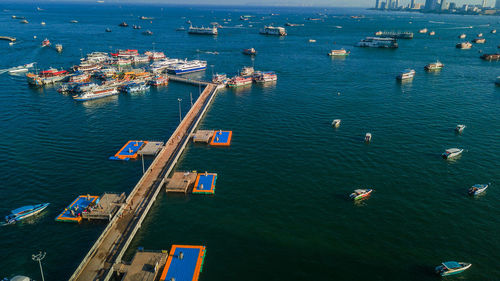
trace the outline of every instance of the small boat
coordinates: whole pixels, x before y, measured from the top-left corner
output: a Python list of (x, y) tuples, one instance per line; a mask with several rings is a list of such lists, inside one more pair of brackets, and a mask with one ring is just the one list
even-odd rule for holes
[(228, 80), (227, 75), (225, 73), (221, 73), (221, 74), (218, 73), (213, 75), (212, 80), (213, 83), (222, 84), (227, 84)]
[(463, 42), (456, 44), (456, 48), (463, 49), (470, 49), (472, 48), (472, 44), (469, 42)]
[(141, 29), (142, 27), (137, 25), (133, 25), (132, 28), (135, 29)]
[(78, 21), (76, 20), (71, 20), (70, 23), (78, 23)]
[(434, 62), (436, 63), (431, 63), (425, 66), (424, 69), (427, 71), (434, 71), (441, 70), (444, 66), (444, 64), (438, 61)]
[(462, 133), (463, 131), (466, 127), (466, 125), (460, 124), (456, 126), (455, 131), (458, 133)]
[(424, 34), (428, 32), (428, 29), (426, 28), (422, 28), (424, 29), (419, 30), (419, 33)]
[(489, 187), (490, 183), (488, 184), (476, 184), (469, 188), (468, 193), (469, 195), (474, 196), (478, 195), (484, 192)]
[(329, 56), (336, 57), (344, 57), (349, 55), (350, 53), (350, 51), (347, 51), (343, 49), (339, 49), (341, 50), (331, 50), (328, 54)]
[(476, 36), (481, 37), (483, 36), (483, 33), (480, 33)]
[(365, 142), (369, 143), (370, 142), (372, 138), (372, 134), (368, 132), (367, 134), (366, 132), (365, 138)]
[(129, 85), (128, 85), (125, 90), (128, 94), (142, 92), (144, 92), (150, 89), (150, 86), (144, 83), (134, 83)]
[(2, 279), (2, 281), (34, 281), (34, 279), (32, 279), (26, 276), (17, 275), (15, 276), (10, 279), (6, 278)]
[(480, 44), (486, 43), (484, 42), (486, 41), (485, 38), (475, 38), (473, 41), (473, 43)]
[(472, 264), (463, 262), (449, 261), (448, 262), (444, 262), (440, 265), (435, 268), (436, 273), (442, 276), (447, 276), (461, 273), (471, 267)]
[(466, 34), (463, 34), (459, 35), (459, 38), (462, 39), (466, 38)]
[(43, 47), (50, 46), (51, 43), (50, 42), (46, 37), (42, 42), (41, 45)]
[(494, 29), (490, 31), (492, 32), (490, 33), (495, 34), (496, 33), (496, 29)]
[(41, 25), (45, 25), (47, 24), (43, 21), (42, 20)]
[(308, 42), (311, 43), (316, 43), (316, 40), (314, 39), (309, 39)]
[(34, 65), (34, 63), (29, 63), (24, 65), (15, 67), (8, 69), (9, 74), (13, 74), (18, 73), (25, 72), (29, 71), (29, 68), (32, 68)]
[(254, 68), (252, 67), (247, 66), (243, 67), (240, 74), (242, 75), (240, 76), (245, 76), (252, 75), (254, 72)]
[(125, 22), (123, 22), (118, 25), (121, 27), (128, 27), (128, 24)]
[(63, 48), (64, 47), (60, 44), (56, 44), (55, 47), (56, 51), (60, 53), (61, 51), (62, 53)]
[(415, 75), (415, 70), (411, 69), (407, 69), (399, 74), (396, 78), (396, 79), (401, 81), (404, 80), (412, 79)]
[(431, 31), (429, 34), (430, 36), (434, 36), (435, 35), (435, 31)]
[(153, 32), (149, 30), (147, 30), (143, 32), (144, 35), (148, 35), (149, 36), (153, 35)]
[(341, 119), (334, 119), (332, 123), (332, 126), (336, 128), (337, 128), (339, 127), (341, 123)]
[(37, 214), (44, 210), (50, 203), (41, 203), (43, 204), (31, 205), (30, 205), (18, 208), (11, 211), (11, 212), (12, 213), (5, 217), (5, 220), (2, 225), (13, 224), (24, 219)]
[(28, 21), (24, 19), (25, 20), (21, 20), (20, 23), (24, 24), (28, 24), (29, 22)]
[(463, 149), (455, 148), (449, 148), (451, 149), (447, 149), (443, 154), (442, 152), (442, 158), (445, 159), (450, 159), (459, 156), (463, 151)]
[(13, 19), (26, 19), (26, 17), (22, 16), (17, 16), (13, 15), (12, 18)]
[(362, 199), (367, 197), (371, 194), (373, 190), (371, 189), (357, 189), (352, 193), (350, 194), (349, 198), (353, 200), (357, 200)]
[(107, 28), (106, 27), (105, 32), (111, 32), (113, 31), (109, 28)]
[(243, 50), (243, 54), (250, 55), (252, 56), (257, 54), (257, 51), (253, 48), (249, 48), (251, 49), (245, 49)]
[(375, 36), (380, 36), (384, 33), (381, 31), (377, 31), (376, 33), (375, 31)]

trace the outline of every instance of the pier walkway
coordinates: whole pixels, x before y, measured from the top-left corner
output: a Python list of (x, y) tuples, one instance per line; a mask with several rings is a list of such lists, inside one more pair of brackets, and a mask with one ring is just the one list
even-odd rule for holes
[(162, 188), (168, 175), (173, 169), (189, 140), (191, 135), (199, 123), (217, 92), (218, 86), (215, 84), (176, 77), (174, 81), (184, 82), (199, 85), (206, 85), (204, 90), (159, 153), (153, 162), (129, 195), (126, 201), (108, 225), (70, 278), (69, 281), (108, 281), (113, 274), (113, 266), (121, 261), (122, 257), (141, 225), (148, 212)]

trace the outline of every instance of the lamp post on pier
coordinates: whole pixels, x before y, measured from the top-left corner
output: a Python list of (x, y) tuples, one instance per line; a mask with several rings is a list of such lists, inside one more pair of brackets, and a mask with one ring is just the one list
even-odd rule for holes
[(42, 281), (44, 281), (44, 276), (41, 261), (42, 260), (45, 258), (46, 253), (41, 251), (37, 254), (33, 254), (32, 257), (33, 261), (38, 261), (40, 268), (41, 275), (42, 277)]
[(182, 99), (180, 98), (178, 98), (179, 108), (179, 120), (180, 124), (182, 122), (181, 107), (181, 103)]

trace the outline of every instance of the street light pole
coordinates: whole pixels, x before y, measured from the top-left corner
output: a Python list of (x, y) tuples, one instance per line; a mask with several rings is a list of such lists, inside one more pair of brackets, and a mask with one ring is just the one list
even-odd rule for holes
[(46, 253), (44, 251), (42, 254), (41, 250), (38, 254), (34, 254), (33, 253), (32, 258), (34, 261), (38, 261), (42, 278), (42, 281), (44, 281), (44, 276), (41, 261), (45, 257)]
[(180, 123), (182, 122), (181, 107), (181, 103), (182, 99), (180, 98), (178, 98), (179, 108), (179, 119)]

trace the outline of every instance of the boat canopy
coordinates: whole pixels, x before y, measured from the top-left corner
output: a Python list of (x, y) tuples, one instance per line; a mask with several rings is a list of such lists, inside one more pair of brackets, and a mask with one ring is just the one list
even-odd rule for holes
[(367, 190), (361, 189), (357, 189), (353, 191), (356, 192), (354, 193), (360, 194), (366, 191)]
[(25, 206), (12, 210), (11, 213), (14, 214), (18, 214), (24, 212), (29, 211), (34, 209), (34, 206), (30, 205), (26, 206)]
[(447, 262), (443, 262), (442, 265), (447, 268), (450, 269), (455, 269), (460, 268), (463, 266), (458, 263), (459, 262), (453, 261), (449, 261)]

